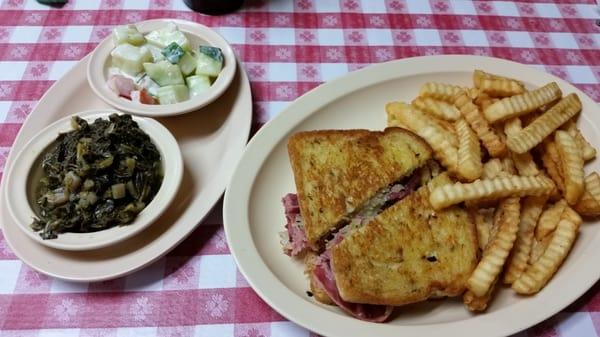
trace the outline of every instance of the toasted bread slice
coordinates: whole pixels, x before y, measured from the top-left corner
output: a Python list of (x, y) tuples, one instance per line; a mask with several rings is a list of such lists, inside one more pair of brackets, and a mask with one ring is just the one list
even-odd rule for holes
[(347, 302), (390, 305), (396, 306), (421, 301), (431, 297), (460, 295), (464, 291), (467, 280), (477, 263), (477, 251), (478, 247), (475, 225), (466, 211), (456, 206), (439, 211), (434, 211), (428, 201), (431, 188), (452, 182), (446, 174), (442, 174), (434, 178), (431, 182), (384, 211), (368, 224), (354, 231), (332, 249), (332, 267), (341, 297)]
[(399, 128), (389, 128), (384, 131), (352, 130), (329, 130), (302, 132), (292, 135), (288, 142), (288, 150), (296, 184), (301, 214), (303, 218), (309, 246), (317, 248), (319, 240), (344, 224), (344, 220), (348, 218), (381, 189), (409, 175), (416, 169), (424, 164), (431, 156), (431, 149), (421, 138), (406, 130)]

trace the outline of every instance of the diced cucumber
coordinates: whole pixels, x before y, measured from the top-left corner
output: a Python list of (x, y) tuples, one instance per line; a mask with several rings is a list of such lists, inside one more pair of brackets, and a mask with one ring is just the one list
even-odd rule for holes
[(146, 89), (150, 95), (156, 97), (160, 86), (154, 81), (146, 74), (146, 76), (142, 77), (139, 82), (137, 82), (139, 86)]
[(173, 64), (177, 64), (186, 52), (175, 42), (170, 43), (167, 47), (163, 48), (161, 52), (165, 57), (167, 60)]
[(161, 86), (164, 86), (180, 84), (184, 84), (184, 80), (180, 69), (178, 65), (171, 64), (169, 61), (164, 60), (157, 63), (144, 63), (143, 67), (149, 77)]
[(117, 46), (111, 53), (112, 61), (112, 65), (119, 68), (125, 73), (134, 76), (144, 70), (143, 63), (146, 62), (152, 61), (152, 56), (147, 47), (137, 47), (126, 43)]
[(221, 63), (223, 63), (224, 58), (221, 49), (217, 47), (207, 46), (199, 46), (198, 50), (200, 54), (201, 53), (204, 54), (217, 61)]
[(196, 58), (189, 53), (187, 51), (181, 58), (178, 64), (184, 76), (188, 76), (193, 73), (196, 68)]
[(199, 52), (201, 53), (197, 53), (196, 59), (197, 63), (196, 68), (196, 75), (205, 75), (213, 77), (217, 77), (222, 69), (223, 64), (222, 60), (220, 61), (211, 57), (206, 54)]
[(158, 99), (161, 105), (168, 104), (172, 104), (184, 101), (189, 98), (188, 88), (182, 84), (172, 85), (160, 87), (158, 90)]
[(145, 36), (148, 42), (155, 45), (160, 48), (164, 48), (173, 42), (175, 42), (185, 50), (189, 50), (190, 46), (189, 42), (185, 35), (180, 31), (174, 23), (168, 23), (165, 27), (151, 32)]
[(187, 87), (188, 85), (190, 93), (191, 97), (197, 96), (201, 94), (207, 90), (211, 85), (211, 81), (209, 77), (204, 75), (194, 75), (186, 78)]
[(117, 26), (113, 31), (112, 37), (115, 45), (119, 45), (124, 43), (128, 43), (135, 46), (140, 46), (146, 42), (144, 37), (138, 30), (134, 25), (126, 25), (122, 26)]
[(166, 59), (162, 53), (162, 50), (154, 45), (150, 44), (146, 44), (145, 47), (147, 47), (150, 51), (152, 55), (154, 64), (155, 63), (164, 60)]

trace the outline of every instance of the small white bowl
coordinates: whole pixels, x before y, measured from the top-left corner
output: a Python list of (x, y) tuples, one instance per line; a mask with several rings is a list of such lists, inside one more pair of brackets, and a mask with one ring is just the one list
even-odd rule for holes
[(144, 34), (163, 27), (170, 22), (175, 23), (186, 36), (195, 49), (200, 45), (208, 45), (220, 48), (223, 52), (224, 62), (222, 70), (210, 88), (201, 95), (193, 97), (183, 102), (166, 105), (153, 105), (143, 104), (120, 97), (107, 86), (111, 64), (111, 52), (115, 47), (110, 36), (104, 39), (93, 52), (89, 61), (87, 69), (87, 76), (89, 84), (95, 94), (110, 105), (119, 110), (139, 115), (152, 117), (177, 115), (192, 111), (198, 110), (212, 102), (224, 93), (233, 80), (236, 69), (236, 60), (234, 52), (225, 39), (213, 30), (201, 24), (182, 20), (170, 19), (155, 19), (134, 24), (140, 32)]
[[(116, 226), (105, 230), (88, 233), (61, 233), (54, 239), (43, 240), (37, 232), (29, 228), (35, 214), (36, 189), (37, 183), (42, 175), (41, 160), (48, 147), (56, 141), (58, 135), (72, 130), (70, 122), (72, 116), (68, 116), (57, 121), (42, 130), (31, 139), (17, 156), (6, 177), (5, 197), (10, 214), (21, 230), (32, 239), (46, 246), (64, 250), (89, 250), (105, 247), (119, 242), (139, 233), (155, 221), (166, 209), (173, 200), (181, 184), (183, 173), (183, 160), (177, 141), (166, 127), (153, 119), (133, 116), (134, 120), (144, 132), (148, 134), (160, 153), (162, 162), (164, 175), (162, 183), (153, 200), (140, 212), (132, 223), (122, 226)], [(75, 114), (91, 123), (98, 118), (107, 119), (109, 115), (117, 112), (106, 110), (94, 110)]]

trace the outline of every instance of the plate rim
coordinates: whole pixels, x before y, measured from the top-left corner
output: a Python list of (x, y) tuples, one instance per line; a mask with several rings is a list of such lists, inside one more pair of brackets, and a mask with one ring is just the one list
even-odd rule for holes
[[(494, 64), (521, 69), (540, 78), (547, 78), (572, 92), (576, 92), (584, 102), (598, 105), (589, 96), (571, 84), (553, 75), (527, 65), (508, 60), (491, 57), (471, 55), (436, 55), (402, 59), (371, 65), (318, 86), (295, 100), (258, 131), (250, 141), (225, 192), (223, 211), (224, 228), (230, 251), (241, 272), (257, 294), (275, 310), (288, 319), (308, 329), (326, 336), (345, 336), (349, 330), (359, 334), (390, 336), (400, 333), (420, 334), (425, 333), (432, 336), (446, 336), (460, 333), (465, 336), (479, 336), (481, 331), (487, 331), (490, 336), (512, 334), (528, 328), (552, 316), (578, 299), (600, 279), (600, 268), (587, 270), (585, 276), (577, 278), (569, 289), (569, 294), (554, 301), (554, 306), (541, 305), (544, 310), (530, 310), (527, 318), (523, 317), (507, 326), (496, 318), (507, 310), (500, 309), (490, 314), (480, 314), (467, 319), (441, 323), (396, 326), (364, 322), (320, 308), (318, 304), (307, 301), (288, 288), (274, 275), (260, 255), (252, 239), (244, 240), (244, 236), (251, 238), (249, 210), (251, 193), (257, 174), (276, 145), (299, 124), (321, 108), (350, 93), (376, 84), (402, 77), (433, 73), (462, 71), (493, 68)], [(517, 304), (529, 307), (545, 298), (539, 295)], [(318, 94), (327, 98), (319, 102)], [(314, 312), (318, 312), (319, 320), (314, 319)], [(238, 205), (246, 205), (241, 213)]]
[[(209, 199), (205, 199), (210, 206), (202, 217), (198, 218), (184, 235), (178, 235), (178, 239), (166, 249), (148, 259), (131, 267), (94, 277), (80, 277), (66, 276), (49, 269), (47, 265), (41, 266), (24, 258), (6, 233), (6, 220), (9, 216), (4, 199), (0, 198), (0, 220), (0, 225), (4, 238), (14, 255), (31, 268), (41, 273), (58, 279), (75, 282), (98, 282), (118, 278), (135, 272), (153, 263), (161, 258), (176, 247), (196, 229), (204, 219), (213, 209), (223, 195), (227, 185), (244, 151), (249, 139), (253, 119), (252, 96), (249, 79), (236, 56), (236, 65), (238, 72), (240, 87), (236, 99), (240, 99), (240, 104), (248, 103), (246, 107), (240, 109), (248, 110), (237, 118), (244, 118), (243, 124), (244, 129), (237, 132), (240, 136), (238, 140), (240, 147), (235, 149), (238, 153), (234, 162), (230, 167), (229, 177), (225, 178), (218, 192)], [(67, 80), (73, 76), (86, 76), (86, 66), (92, 54), (88, 54), (80, 60), (50, 87), (46, 91), (38, 101), (32, 111), (25, 119), (22, 124), (21, 129), (15, 138), (4, 168), (8, 170), (14, 161), (15, 153), (15, 148), (21, 149), (28, 141), (20, 139), (20, 134), (30, 122), (36, 110), (40, 109), (40, 102), (44, 103), (58, 86), (73, 86)], [(6, 187), (5, 179), (0, 179), (0, 196)], [(106, 109), (116, 109), (102, 101)], [(57, 120), (53, 118), (46, 126)], [(87, 78), (82, 79), (87, 86)], [(15, 231), (21, 231), (15, 227)], [(26, 240), (31, 240), (25, 236)]]

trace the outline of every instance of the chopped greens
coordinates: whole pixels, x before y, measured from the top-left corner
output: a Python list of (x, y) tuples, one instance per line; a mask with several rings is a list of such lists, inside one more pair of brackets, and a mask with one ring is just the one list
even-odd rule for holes
[(39, 213), (39, 218), (35, 218), (31, 225), (32, 230), (39, 231), (42, 239), (54, 239), (59, 233), (70, 232), (82, 233), (97, 231), (131, 223), (135, 218), (155, 196), (161, 185), (163, 177), (160, 153), (145, 132), (141, 130), (131, 116), (113, 114), (107, 119), (97, 119), (91, 124), (75, 115), (71, 122), (74, 130), (59, 135), (55, 145), (44, 155), (42, 163), (43, 174), (37, 190)]

